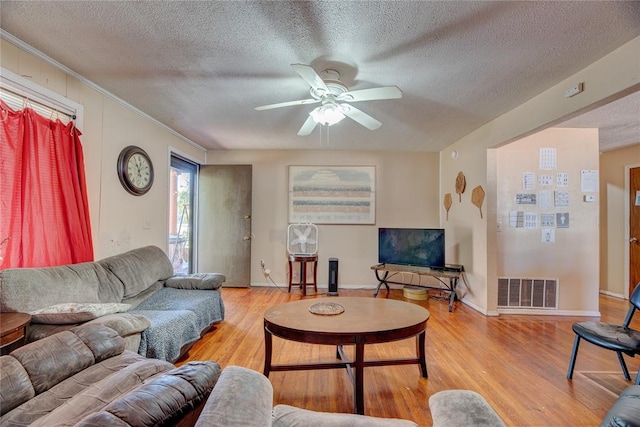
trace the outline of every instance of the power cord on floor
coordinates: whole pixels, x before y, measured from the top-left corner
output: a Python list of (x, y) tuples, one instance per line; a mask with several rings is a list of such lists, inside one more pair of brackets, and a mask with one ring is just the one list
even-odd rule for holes
[[(271, 271), (270, 269), (266, 268), (266, 265), (264, 260), (260, 261), (261, 265), (261, 269), (264, 276), (266, 280), (272, 284), (279, 290), (284, 293), (289, 293), (288, 289), (286, 290), (285, 290), (278, 285), (273, 279), (270, 275)], [(309, 296), (316, 296), (320, 294), (314, 294), (312, 295), (306, 295)]]
[(266, 280), (272, 284), (283, 293), (285, 292), (288, 293), (288, 290), (286, 291), (279, 286), (272, 278), (270, 275), (271, 271), (270, 269), (267, 269), (264, 260), (261, 260), (261, 266), (262, 272)]

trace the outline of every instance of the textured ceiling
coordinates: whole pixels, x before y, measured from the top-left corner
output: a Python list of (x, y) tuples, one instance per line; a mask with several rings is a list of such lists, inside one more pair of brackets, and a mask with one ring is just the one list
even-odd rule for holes
[[(640, 34), (640, 1), (540, 2), (492, 1), (215, 1), (73, 1), (1, 1), (1, 28), (198, 144), (210, 149), (319, 149), (439, 151), (456, 140), (561, 81)], [(402, 99), (360, 102), (357, 107), (384, 123), (378, 130), (370, 131), (347, 118), (323, 133), (319, 127), (308, 137), (295, 135), (314, 106), (296, 106), (257, 112), (255, 106), (308, 98), (308, 86), (289, 66), (294, 63), (310, 64), (318, 71), (329, 68), (340, 71), (342, 80), (353, 90), (396, 84), (405, 93)]]

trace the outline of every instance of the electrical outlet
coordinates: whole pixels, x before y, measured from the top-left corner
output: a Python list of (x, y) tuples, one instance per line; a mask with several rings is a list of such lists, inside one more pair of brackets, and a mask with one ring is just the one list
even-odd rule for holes
[(260, 261), (261, 267), (263, 269), (265, 269), (265, 262), (262, 258)]

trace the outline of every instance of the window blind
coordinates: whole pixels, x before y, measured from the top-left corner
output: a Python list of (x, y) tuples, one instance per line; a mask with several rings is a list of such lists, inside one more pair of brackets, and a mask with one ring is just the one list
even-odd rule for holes
[(31, 108), (41, 115), (54, 120), (58, 119), (66, 124), (76, 118), (75, 111), (71, 111), (68, 107), (61, 106), (54, 101), (34, 95), (24, 93), (20, 90), (14, 89), (6, 85), (0, 85), (0, 97), (12, 110), (17, 111), (26, 108)]

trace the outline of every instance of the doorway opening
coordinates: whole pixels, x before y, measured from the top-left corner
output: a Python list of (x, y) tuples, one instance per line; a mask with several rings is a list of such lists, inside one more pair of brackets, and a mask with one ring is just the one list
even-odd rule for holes
[(194, 207), (196, 203), (196, 188), (199, 165), (174, 154), (171, 154), (170, 167), (170, 173), (169, 228), (168, 253), (175, 273), (189, 274), (195, 271), (193, 250), (195, 246), (194, 242), (195, 228)]

